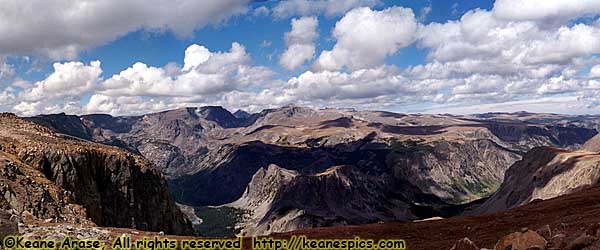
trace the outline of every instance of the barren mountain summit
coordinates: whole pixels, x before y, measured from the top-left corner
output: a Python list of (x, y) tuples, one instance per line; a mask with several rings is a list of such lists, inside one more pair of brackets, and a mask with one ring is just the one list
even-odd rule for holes
[[(269, 109), (243, 117), (237, 117), (221, 107), (190, 107), (136, 116), (115, 117), (106, 115), (85, 115), (76, 120), (63, 114), (40, 116), (29, 118), (41, 124), (49, 124), (56, 132), (69, 133), (65, 128), (85, 127), (84, 132), (69, 135), (87, 134), (90, 140), (120, 147), (141, 155), (156, 165), (168, 177), (170, 193), (180, 202), (196, 206), (226, 206), (247, 196), (246, 190), (252, 186), (254, 191), (261, 192), (260, 188), (274, 188), (259, 179), (263, 170), (273, 164), (283, 171), (298, 173), (293, 185), (300, 190), (311, 190), (313, 183), (300, 180), (317, 178), (316, 174), (325, 173), (337, 166), (348, 166), (357, 177), (356, 185), (368, 185), (373, 193), (383, 194), (382, 199), (402, 201), (394, 205), (376, 205), (380, 207), (399, 208), (393, 216), (384, 211), (372, 212), (371, 205), (358, 206), (355, 212), (362, 211), (366, 216), (348, 215), (344, 210), (333, 207), (326, 212), (312, 212), (309, 203), (295, 204), (297, 211), (311, 216), (294, 216), (290, 213), (272, 220), (272, 230), (259, 229), (268, 227), (263, 221), (261, 226), (245, 223), (244, 227), (255, 232), (269, 232), (336, 223), (359, 224), (374, 220), (403, 220), (451, 214), (449, 207), (462, 206), (493, 194), (502, 183), (505, 171), (530, 149), (539, 146), (579, 147), (598, 133), (594, 129), (574, 126), (562, 126), (560, 121), (571, 118), (567, 116), (560, 119), (555, 115), (538, 123), (520, 120), (524, 117), (546, 117), (529, 113), (503, 114), (501, 121), (486, 115), (470, 116), (415, 114), (402, 114), (380, 111), (362, 111), (351, 109), (316, 109), (295, 105), (289, 105), (279, 108)], [(310, 200), (316, 194), (286, 192), (284, 197), (279, 195), (273, 204), (295, 197), (301, 200)], [(348, 200), (357, 201), (362, 197), (360, 192), (348, 192)], [(270, 199), (253, 198), (262, 202)], [(256, 211), (255, 216), (265, 216)]]

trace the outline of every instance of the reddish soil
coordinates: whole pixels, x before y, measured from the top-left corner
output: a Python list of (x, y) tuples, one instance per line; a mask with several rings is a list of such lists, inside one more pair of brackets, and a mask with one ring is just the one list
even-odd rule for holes
[[(564, 233), (567, 237), (567, 242), (575, 238), (591, 226), (600, 223), (600, 187), (594, 187), (575, 193), (544, 201), (535, 201), (530, 204), (503, 212), (480, 216), (460, 216), (439, 220), (415, 222), (390, 222), (357, 226), (350, 226), (308, 229), (272, 235), (276, 238), (288, 238), (293, 235), (305, 235), (311, 239), (344, 238), (351, 239), (358, 236), (364, 239), (405, 239), (409, 250), (442, 250), (449, 249), (460, 239), (467, 237), (473, 241), (478, 247), (492, 249), (497, 241), (504, 236), (514, 232), (520, 231), (524, 228), (535, 230), (549, 224), (553, 235)], [(104, 228), (111, 231), (113, 237), (107, 244), (111, 243), (113, 239), (124, 233), (131, 234), (133, 240), (145, 237), (150, 237), (159, 235), (155, 232), (144, 232), (131, 229), (117, 228)], [(178, 240), (202, 237), (176, 236), (160, 236)], [(244, 249), (250, 249), (252, 239), (246, 238), (243, 243)], [(599, 249), (600, 242), (585, 249)]]
[(409, 250), (449, 249), (460, 239), (467, 237), (473, 241), (479, 248), (492, 248), (501, 237), (513, 232), (520, 231), (524, 228), (535, 230), (548, 224), (555, 232), (559, 231), (567, 235), (576, 235), (587, 227), (600, 222), (600, 187), (595, 187), (583, 191), (549, 200), (543, 201), (535, 201), (530, 204), (503, 212), (481, 216), (463, 216), (433, 221), (411, 222), (392, 222), (368, 225), (310, 229), (274, 235), (279, 238), (286, 238), (292, 235), (305, 235), (309, 238), (353, 238), (357, 236), (374, 239), (405, 239)]

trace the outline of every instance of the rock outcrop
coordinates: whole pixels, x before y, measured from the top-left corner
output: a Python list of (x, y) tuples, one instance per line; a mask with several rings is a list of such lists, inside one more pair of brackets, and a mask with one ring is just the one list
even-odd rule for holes
[(1, 188), (0, 207), (3, 210), (11, 211), (13, 216), (19, 220), (29, 222), (34, 219), (55, 222), (68, 223), (87, 224), (91, 223), (87, 218), (85, 208), (76, 203), (72, 192), (65, 190), (46, 178), (46, 176), (39, 170), (24, 163), (15, 157), (4, 152), (0, 151), (0, 166), (1, 168), (0, 181)]
[(471, 240), (467, 238), (464, 238), (460, 240), (449, 250), (479, 250), (479, 249)]
[(600, 153), (581, 151), (569, 151), (561, 149), (549, 147), (540, 147), (532, 150), (525, 155), (521, 161), (519, 161), (509, 168), (505, 175), (504, 181), (496, 193), (480, 206), (473, 211), (475, 214), (490, 213), (505, 210), (529, 203), (535, 200), (544, 200), (567, 194), (592, 186), (597, 185), (600, 180)]
[[(240, 199), (253, 178), (261, 168), (274, 163), (283, 169), (297, 172), (301, 176), (311, 176), (335, 166), (351, 166), (361, 174), (389, 186), (384, 189), (373, 191), (389, 195), (386, 199), (399, 199), (410, 205), (412, 214), (421, 217), (442, 216), (442, 210), (449, 206), (464, 205), (490, 195), (501, 185), (506, 170), (526, 152), (536, 146), (578, 147), (598, 133), (589, 127), (565, 126), (557, 115), (549, 119), (529, 113), (503, 114), (501, 119), (494, 119), (495, 115), (480, 117), (446, 115), (404, 114), (375, 111), (359, 111), (348, 109), (317, 109), (291, 105), (252, 114), (232, 114), (220, 107), (185, 108), (131, 117), (114, 117), (106, 115), (87, 115), (79, 117), (93, 141), (121, 147), (131, 152), (140, 154), (160, 168), (168, 179), (170, 191), (178, 202), (196, 206), (220, 206)], [(63, 128), (80, 127), (75, 125), (54, 126), (60, 133)], [(41, 123), (49, 118), (41, 115), (37, 121)], [(77, 123), (77, 119), (70, 119), (69, 123)], [(408, 220), (414, 217), (408, 216), (399, 219)]]
[(498, 250), (513, 249), (517, 250), (518, 249), (530, 250), (537, 249), (541, 250), (546, 249), (547, 243), (546, 239), (541, 236), (535, 232), (530, 230), (526, 230), (523, 232), (518, 232), (512, 233), (504, 237), (495, 245), (494, 250)]
[(19, 212), (31, 213), (34, 219), (76, 223), (88, 219), (101, 226), (130, 227), (152, 231), (163, 231), (175, 234), (192, 234), (191, 225), (171, 199), (161, 172), (145, 159), (139, 156), (117, 148), (71, 138), (54, 132), (47, 128), (9, 114), (1, 114), (0, 119), (0, 161), (2, 165), (2, 195), (5, 200), (4, 206)]
[[(18, 222), (15, 216), (7, 211), (2, 209), (0, 209), (0, 239), (4, 239), (7, 236), (16, 235), (19, 233), (18, 226)], [(1, 244), (4, 248), (3, 242)]]
[(419, 193), (438, 197), (448, 203), (455, 204), (462, 204), (486, 197), (494, 193), (500, 185), (501, 181), (504, 177), (504, 173), (509, 166), (520, 158), (519, 154), (507, 150), (493, 141), (485, 140), (439, 141), (428, 143), (420, 143), (410, 142), (392, 144), (392, 150), (387, 157), (387, 163), (391, 167), (392, 175), (397, 183), (409, 183), (420, 190)]
[(417, 218), (410, 211), (410, 205), (399, 199), (394, 199), (391, 190), (387, 190), (387, 185), (384, 181), (364, 174), (350, 166), (336, 166), (312, 175), (303, 175), (295, 171), (283, 169), (275, 165), (270, 165), (266, 168), (261, 168), (253, 177), (244, 194), (240, 199), (228, 205), (249, 211), (251, 215), (249, 219), (242, 223), (242, 233), (250, 235), (267, 235), (274, 232), (282, 232), (306, 228), (352, 224), (362, 224), (389, 220)]
[(522, 232), (515, 232), (507, 235), (500, 239), (495, 245), (494, 250), (517, 249), (536, 250), (553, 249), (576, 250), (585, 250), (600, 249), (600, 224), (596, 223), (590, 223), (584, 227), (571, 228), (566, 224), (562, 224), (558, 228), (551, 229), (550, 225), (542, 226), (544, 234), (539, 234), (539, 229), (535, 232), (530, 230), (526, 230)]
[(599, 134), (587, 141), (582, 147), (583, 150), (595, 152), (600, 152), (600, 134)]

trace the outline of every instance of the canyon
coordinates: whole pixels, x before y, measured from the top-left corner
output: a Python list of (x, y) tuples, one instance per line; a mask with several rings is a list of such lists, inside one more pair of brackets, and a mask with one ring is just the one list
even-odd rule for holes
[(407, 221), (439, 216), (446, 217), (464, 213), (484, 213), (506, 209), (525, 204), (536, 198), (507, 202), (498, 198), (509, 183), (505, 173), (510, 176), (516, 171), (526, 171), (517, 166), (534, 152), (532, 158), (545, 157), (537, 148), (547, 146), (571, 150), (588, 147), (598, 133), (598, 118), (593, 116), (574, 116), (520, 112), (516, 113), (492, 113), (468, 116), (416, 114), (403, 114), (379, 111), (359, 111), (351, 109), (319, 109), (291, 105), (252, 114), (240, 111), (232, 113), (221, 107), (191, 107), (137, 116), (117, 117), (101, 114), (75, 116), (62, 114), (44, 115), (26, 118), (59, 133), (86, 141), (110, 146), (147, 159), (165, 176), (170, 195), (178, 202), (198, 208), (233, 209), (244, 215), (235, 222), (236, 233), (243, 235), (261, 235), (315, 227), (365, 224), (390, 221)]

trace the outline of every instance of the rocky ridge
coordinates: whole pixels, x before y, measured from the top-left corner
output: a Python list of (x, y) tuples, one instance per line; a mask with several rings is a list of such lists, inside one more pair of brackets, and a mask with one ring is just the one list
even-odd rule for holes
[(516, 163), (507, 170), (504, 181), (496, 193), (473, 211), (474, 214), (490, 213), (505, 210), (526, 204), (535, 200), (544, 200), (575, 192), (582, 189), (597, 185), (600, 180), (600, 154), (596, 152), (580, 151), (569, 151), (561, 149), (548, 147), (540, 147), (532, 150), (525, 155), (522, 160)]
[[(578, 147), (598, 133), (593, 129), (562, 125), (545, 120), (539, 124), (517, 119), (499, 121), (487, 118), (444, 115), (402, 114), (374, 111), (360, 111), (345, 109), (313, 109), (293, 105), (252, 114), (236, 116), (219, 107), (186, 108), (132, 117), (115, 117), (104, 115), (84, 115), (80, 119), (93, 141), (120, 146), (132, 152), (138, 152), (163, 170), (169, 181), (170, 191), (179, 202), (197, 206), (220, 206), (234, 202), (242, 197), (258, 172), (273, 163), (283, 169), (297, 172), (301, 176), (313, 176), (336, 166), (349, 166), (371, 179), (386, 183), (393, 192), (382, 189), (376, 191), (410, 204), (410, 208), (400, 220), (440, 215), (442, 207), (466, 204), (491, 195), (502, 183), (505, 171), (527, 151), (536, 146)], [(288, 192), (276, 199), (285, 200), (303, 193)], [(59, 132), (62, 126), (55, 126)]]
[(3, 207), (13, 211), (23, 218), (35, 221), (70, 223), (94, 223), (101, 226), (130, 227), (153, 231), (163, 231), (175, 234), (193, 234), (189, 223), (169, 196), (162, 173), (144, 158), (118, 148), (89, 142), (62, 135), (37, 124), (17, 117), (11, 114), (0, 114), (0, 160), (3, 169), (0, 179), (2, 187)]
[(583, 150), (594, 152), (600, 152), (600, 135), (596, 135), (596, 136), (587, 141), (582, 147)]
[(393, 191), (386, 188), (387, 184), (380, 179), (366, 175), (351, 166), (336, 166), (312, 175), (302, 175), (296, 171), (284, 169), (275, 165), (271, 165), (267, 168), (262, 168), (255, 174), (242, 197), (228, 206), (239, 208), (249, 211), (251, 215), (242, 225), (244, 235), (267, 235), (274, 232), (289, 231), (306, 228), (341, 225), (365, 224), (381, 221), (411, 218), (416, 218), (410, 211), (410, 205), (399, 197), (394, 198)]

